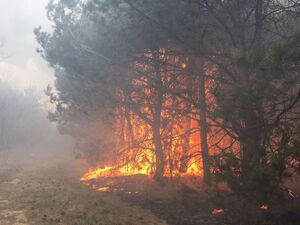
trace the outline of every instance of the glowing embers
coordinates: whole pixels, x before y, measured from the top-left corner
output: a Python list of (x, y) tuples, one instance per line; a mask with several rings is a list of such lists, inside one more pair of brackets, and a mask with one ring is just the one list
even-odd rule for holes
[(107, 192), (111, 189), (108, 187), (101, 187), (97, 189), (97, 191), (102, 192)]
[(268, 210), (269, 206), (268, 208), (268, 205), (264, 205), (266, 204), (262, 205), (261, 204), (260, 209), (264, 210)]
[(182, 63), (181, 66), (182, 69), (186, 69), (187, 68), (187, 64), (186, 63)]
[(214, 215), (221, 214), (225, 213), (224, 212), (224, 210), (222, 209), (214, 209), (214, 211), (213, 209), (211, 213)]

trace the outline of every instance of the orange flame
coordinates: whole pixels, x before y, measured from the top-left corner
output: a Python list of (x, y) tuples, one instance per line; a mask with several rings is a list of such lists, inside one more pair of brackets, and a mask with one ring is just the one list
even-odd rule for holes
[(101, 177), (105, 174), (106, 174), (112, 170), (113, 168), (109, 166), (107, 166), (103, 168), (89, 168), (87, 174), (86, 172), (80, 180), (82, 181), (86, 181), (94, 179)]
[[(87, 181), (103, 177), (137, 175), (137, 174), (148, 175), (152, 175), (155, 165), (155, 158), (151, 122), (146, 122), (153, 119), (154, 110), (151, 110), (152, 105), (157, 101), (152, 86), (147, 83), (149, 78), (146, 76), (141, 79), (133, 79), (132, 84), (140, 88), (138, 90), (143, 92), (143, 95), (138, 92), (134, 92), (130, 93), (130, 98), (133, 103), (138, 102), (140, 106), (139, 111), (146, 120), (132, 112), (126, 107), (118, 107), (116, 110), (116, 117), (114, 126), (115, 136), (115, 145), (116, 149), (122, 149), (118, 155), (118, 159), (110, 160), (116, 162), (116, 166), (107, 165), (90, 168), (87, 173), (82, 176), (81, 181)], [(161, 117), (165, 124), (160, 125), (165, 129), (161, 129), (162, 141), (165, 164), (165, 176), (183, 176), (188, 175), (199, 176), (203, 175), (202, 165), (199, 121), (200, 117), (196, 109), (190, 114), (186, 116), (180, 114), (170, 114), (170, 109), (176, 107), (185, 112), (187, 107), (192, 108), (191, 104), (165, 94), (163, 98)], [(210, 148), (210, 155), (220, 151), (218, 144), (231, 149), (236, 148), (232, 141), (231, 137), (225, 135), (225, 132), (216, 131), (217, 135), (208, 135), (209, 146), (218, 146), (214, 149)], [(163, 73), (161, 77), (161, 82), (169, 85), (173, 84), (176, 89), (182, 82), (182, 87), (186, 87), (190, 81), (184, 74), (182, 78), (178, 73), (174, 77), (171, 71), (170, 75)], [(153, 72), (153, 68), (149, 65), (139, 63), (135, 66), (146, 74)], [(183, 62), (179, 57), (175, 57), (174, 62), (183, 69), (188, 69), (189, 66), (187, 62)], [(122, 101), (126, 101), (128, 93), (125, 94), (121, 89), (116, 92)], [(169, 59), (165, 49), (161, 49), (160, 56), (163, 61)], [(207, 91), (207, 97), (214, 105), (214, 98)], [(211, 81), (206, 83), (207, 89), (214, 84)], [(214, 69), (205, 71), (209, 75), (213, 74)], [(177, 76), (178, 84), (170, 80)], [(195, 79), (195, 86), (199, 86), (199, 79)], [(150, 58), (153, 54), (149, 53), (144, 56)], [(143, 96), (147, 99), (144, 103), (141, 98)], [(212, 130), (218, 128), (210, 128)]]
[(136, 169), (138, 168), (133, 168), (132, 166), (128, 165), (118, 169), (114, 167), (110, 166), (107, 166), (103, 168), (95, 167), (97, 168), (89, 168), (88, 172), (84, 174), (80, 180), (84, 182), (84, 181), (88, 181), (93, 179), (102, 178), (100, 177), (119, 176), (124, 176), (141, 174), (145, 175), (149, 175), (148, 169), (146, 168)]
[(211, 212), (213, 215), (222, 214), (224, 213), (224, 210), (222, 209), (215, 209)]
[(110, 188), (108, 187), (100, 187), (102, 188), (98, 188), (97, 191), (102, 192), (108, 192)]
[(268, 210), (268, 205), (262, 205), (260, 208), (260, 209), (267, 210)]
[[(138, 175), (138, 174), (142, 175), (146, 175), (150, 176), (151, 174), (151, 170), (150, 172), (149, 167), (145, 167), (137, 168), (133, 166), (135, 165), (129, 164), (120, 168), (116, 168), (112, 166), (106, 166), (102, 168), (100, 167), (93, 168), (89, 168), (87, 173), (84, 174), (80, 180), (83, 182), (87, 182), (87, 181), (99, 178), (115, 176), (121, 176)], [(181, 175), (181, 176), (190, 175), (200, 176), (202, 175), (202, 171), (198, 166), (196, 162), (193, 162), (189, 168), (188, 168), (186, 173), (182, 173), (180, 174), (179, 171), (174, 171), (173, 175)], [(167, 172), (166, 172), (165, 176), (169, 176), (171, 175)]]

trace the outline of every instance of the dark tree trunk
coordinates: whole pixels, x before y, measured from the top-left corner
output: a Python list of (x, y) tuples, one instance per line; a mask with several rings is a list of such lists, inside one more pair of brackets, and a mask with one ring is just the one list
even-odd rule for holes
[(153, 115), (153, 122), (152, 126), (153, 138), (153, 142), (156, 161), (156, 165), (154, 177), (158, 182), (162, 182), (163, 181), (165, 166), (165, 162), (164, 151), (162, 146), (161, 129), (161, 114), (163, 102), (163, 94), (161, 90), (162, 84), (162, 78), (160, 70), (159, 59), (159, 55), (155, 52), (154, 51), (153, 55), (156, 59), (157, 62), (155, 66), (156, 78), (156, 82), (155, 87), (153, 91), (154, 98)]
[(126, 107), (125, 110), (125, 116), (127, 123), (127, 136), (128, 148), (132, 148), (132, 147), (134, 143), (134, 136), (132, 124), (132, 120), (130, 114), (129, 115), (129, 111)]
[[(253, 185), (252, 175), (254, 170), (260, 166), (260, 162), (264, 153), (263, 153), (261, 148), (262, 134), (261, 120), (263, 116), (257, 114), (259, 110), (258, 105), (250, 101), (248, 104), (247, 114), (246, 114), (243, 122), (244, 126), (242, 126), (240, 132), (241, 157), (242, 181), (244, 186), (249, 186)], [(250, 46), (254, 48), (257, 57), (260, 57), (263, 50), (261, 47), (262, 42), (263, 8), (264, 0), (256, 0), (255, 15), (255, 27), (254, 36), (252, 42), (252, 46)], [(250, 73), (247, 69), (243, 68), (241, 70), (244, 77), (243, 81), (244, 91), (248, 91), (247, 95), (251, 96), (252, 92), (251, 87)], [(260, 72), (260, 67), (255, 73), (259, 76)]]
[(156, 110), (154, 114), (154, 120), (152, 128), (153, 134), (153, 140), (155, 156), (156, 159), (155, 172), (154, 178), (158, 181), (162, 181), (163, 180), (164, 172), (164, 152), (163, 152), (161, 136), (160, 129), (160, 122), (161, 106), (156, 106)]
[(200, 84), (199, 91), (199, 103), (200, 119), (199, 123), (200, 127), (201, 149), (202, 154), (203, 170), (203, 179), (205, 183), (210, 184), (211, 180), (210, 166), (210, 162), (208, 146), (207, 141), (207, 115), (206, 117), (207, 108), (206, 101), (205, 84), (204, 63), (202, 59), (201, 60), (199, 75), (199, 86)]
[(183, 147), (182, 145), (183, 150), (181, 162), (179, 170), (182, 173), (186, 173), (188, 168), (189, 162), (189, 156), (188, 152), (190, 148), (190, 135), (191, 123), (191, 119), (188, 117), (186, 117), (185, 126), (185, 134), (183, 138), (184, 138)]
[(245, 126), (241, 131), (241, 135), (240, 140), (242, 155), (242, 180), (244, 185), (249, 186), (252, 184), (251, 175), (254, 170), (259, 167), (263, 154), (261, 147), (262, 133), (261, 129), (258, 124), (259, 124), (259, 121), (254, 111), (250, 110), (248, 111), (250, 111), (245, 121)]
[[(185, 134), (183, 138), (184, 138), (183, 143), (183, 151), (182, 155), (181, 164), (179, 170), (182, 173), (186, 173), (189, 165), (189, 152), (188, 152), (190, 148), (190, 140), (191, 134), (190, 136), (191, 124), (191, 119), (189, 113), (192, 109), (191, 103), (187, 101), (185, 109), (187, 113), (184, 130)], [(195, 63), (193, 59), (192, 59), (189, 66), (190, 67), (189, 69), (191, 72), (189, 74), (187, 82), (188, 91), (187, 98), (192, 99), (193, 95), (193, 83), (194, 79)]]

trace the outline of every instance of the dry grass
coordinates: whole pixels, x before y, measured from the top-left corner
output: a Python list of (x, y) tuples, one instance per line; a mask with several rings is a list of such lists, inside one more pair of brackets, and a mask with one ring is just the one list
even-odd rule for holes
[[(67, 164), (58, 163), (36, 166), (27, 166), (20, 168), (8, 170), (5, 173), (0, 182), (0, 197), (4, 200), (9, 202), (5, 208), (6, 212), (2, 211), (6, 216), (9, 211), (14, 212), (20, 212), (19, 214), (27, 216), (20, 222), (13, 216), (6, 219), (6, 223), (2, 222), (0, 213), (0, 224), (9, 225), (10, 220), (12, 225), (17, 222), (20, 224), (52, 225), (56, 224), (77, 225), (139, 225), (144, 224), (155, 225), (162, 225), (166, 223), (156, 217), (149, 211), (136, 207), (131, 206), (121, 201), (116, 197), (110, 194), (96, 192), (81, 184), (78, 180), (78, 174), (72, 168), (73, 164)], [(4, 221), (5, 215), (2, 215), (2, 221)]]

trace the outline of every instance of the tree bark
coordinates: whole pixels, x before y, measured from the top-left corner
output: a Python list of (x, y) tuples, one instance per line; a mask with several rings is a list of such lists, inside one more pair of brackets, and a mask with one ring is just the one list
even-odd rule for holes
[(156, 82), (155, 87), (153, 91), (154, 100), (153, 113), (153, 122), (152, 126), (153, 138), (153, 142), (156, 161), (156, 165), (154, 177), (158, 182), (163, 182), (164, 173), (165, 167), (165, 162), (164, 151), (162, 146), (161, 129), (161, 114), (163, 102), (163, 94), (161, 90), (162, 84), (162, 78), (160, 70), (159, 60), (159, 56), (155, 50), (153, 53), (153, 57), (155, 57), (157, 63), (155, 64)]
[[(181, 162), (179, 170), (182, 173), (186, 173), (189, 165), (189, 156), (190, 142), (191, 134), (190, 136), (191, 124), (191, 118), (189, 114), (190, 111), (191, 113), (192, 108), (191, 103), (187, 101), (185, 108), (186, 113), (187, 111), (187, 115), (185, 119), (185, 123), (184, 132), (185, 132), (182, 149), (183, 147), (183, 149)], [(193, 58), (192, 60), (191, 58), (189, 66), (188, 64), (188, 70), (191, 72), (188, 74), (187, 83), (187, 92), (188, 90), (187, 98), (192, 99), (193, 95), (193, 86), (195, 67), (195, 62)]]
[(182, 155), (181, 162), (179, 170), (182, 173), (186, 173), (188, 168), (189, 162), (189, 152), (188, 152), (190, 148), (190, 135), (191, 123), (191, 119), (188, 117), (186, 117), (184, 132), (185, 130), (185, 134), (183, 138), (183, 147), (182, 145), (183, 150)]
[(199, 122), (200, 128), (201, 150), (202, 154), (203, 174), (203, 179), (206, 184), (210, 184), (211, 183), (210, 162), (208, 146), (207, 141), (207, 120), (206, 111), (207, 113), (206, 96), (205, 89), (206, 85), (205, 81), (204, 64), (203, 59), (200, 59), (199, 83), (199, 106), (200, 118)]
[(261, 158), (262, 158), (263, 154), (261, 147), (262, 135), (262, 131), (260, 126), (259, 125), (256, 129), (252, 128), (259, 124), (259, 121), (253, 110), (249, 109), (249, 112), (244, 122), (245, 126), (242, 130), (241, 133), (240, 141), (242, 154), (242, 179), (245, 186), (250, 186), (252, 183), (251, 178), (251, 174), (255, 169), (259, 167)]
[(153, 140), (154, 148), (156, 159), (156, 163), (155, 174), (154, 176), (156, 180), (160, 181), (163, 179), (164, 171), (164, 156), (162, 148), (161, 140), (159, 132), (158, 126), (154, 126), (153, 129)]

